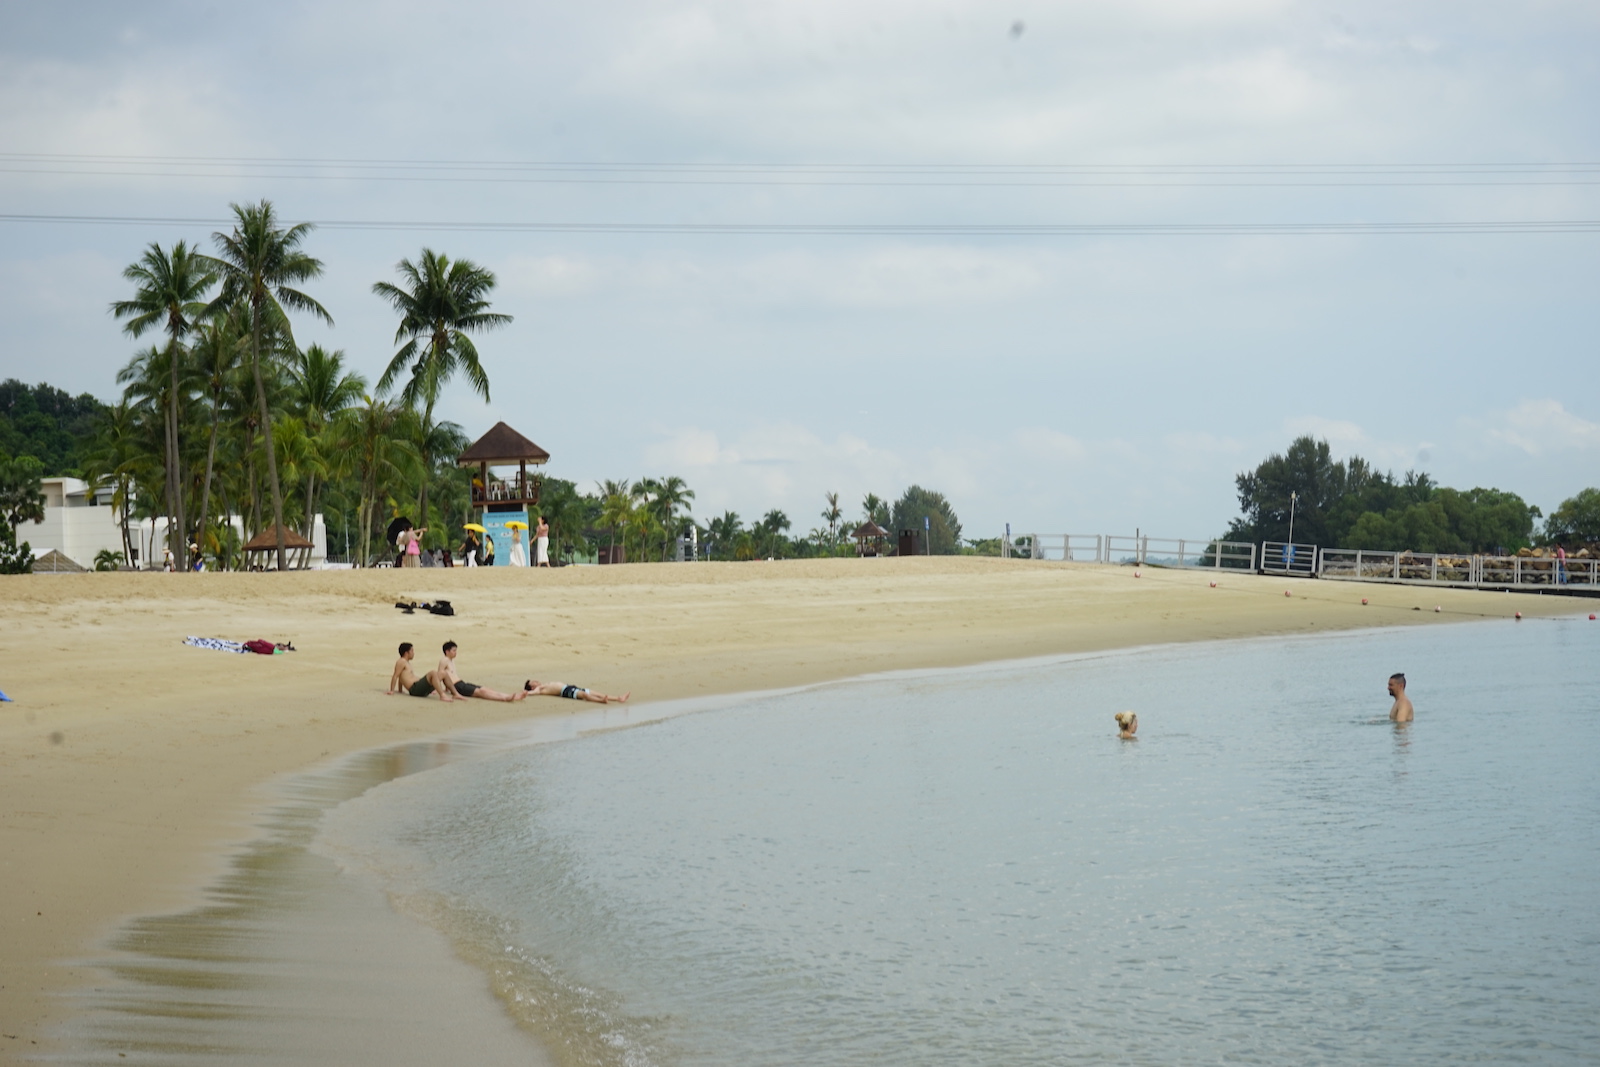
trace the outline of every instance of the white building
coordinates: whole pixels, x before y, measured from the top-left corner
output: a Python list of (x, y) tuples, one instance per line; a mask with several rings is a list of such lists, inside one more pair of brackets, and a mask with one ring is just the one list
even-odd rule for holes
[[(19, 541), (27, 541), (36, 557), (54, 548), (79, 565), (92, 570), (96, 556), (103, 548), (119, 554), (123, 551), (117, 511), (111, 504), (112, 488), (104, 487), (93, 491), (83, 480), (66, 477), (43, 478), (40, 485), (45, 498), (45, 517), (42, 522), (24, 524), (17, 534)], [(167, 523), (164, 517), (131, 522), (129, 532), (133, 547), (135, 565), (144, 566), (146, 561), (154, 560), (158, 568), (164, 559)], [(327, 533), (322, 514), (315, 515), (312, 540), (315, 545), (307, 565), (320, 569), (327, 556)], [(230, 521), (243, 542), (244, 534), (242, 520), (236, 516)]]
[(96, 554), (104, 548), (121, 554), (122, 542), (116, 509), (110, 506), (112, 491), (109, 487), (94, 491), (82, 480), (65, 477), (42, 478), (41, 488), (45, 499), (45, 519), (38, 523), (26, 523), (16, 532), (18, 540), (28, 542), (34, 555), (39, 556), (54, 548), (80, 566), (92, 569)]

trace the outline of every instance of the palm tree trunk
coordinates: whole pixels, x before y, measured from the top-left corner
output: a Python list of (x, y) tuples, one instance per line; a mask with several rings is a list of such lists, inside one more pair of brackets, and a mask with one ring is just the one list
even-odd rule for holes
[(196, 536), (196, 543), (201, 552), (204, 552), (206, 526), (209, 516), (209, 508), (214, 467), (214, 460), (220, 413), (214, 397), (213, 416), (209, 437), (204, 484), (202, 496), (202, 507), (198, 516), (198, 524)]
[(169, 543), (175, 563), (182, 570), (187, 570), (186, 529), (182, 483), (181, 460), (179, 444), (178, 409), (179, 377), (178, 371), (179, 347), (175, 335), (169, 345), (169, 366), (170, 376), (168, 406), (168, 429), (167, 438), (171, 517), (169, 521)]
[(270, 414), (260, 366), (260, 320), (261, 308), (258, 301), (253, 309), (255, 313), (252, 334), (252, 369), (257, 390), (262, 423), (273, 508), (273, 519), (275, 526), (277, 567), (280, 572), (287, 569), (287, 563), (281, 486), (278, 475)]
[(417, 524), (421, 528), (428, 526), (428, 486), (433, 467), (432, 457), (430, 451), (431, 445), (433, 400), (431, 396), (427, 402), (423, 421), (420, 452), (423, 466), (421, 490), (419, 504), (419, 518)]

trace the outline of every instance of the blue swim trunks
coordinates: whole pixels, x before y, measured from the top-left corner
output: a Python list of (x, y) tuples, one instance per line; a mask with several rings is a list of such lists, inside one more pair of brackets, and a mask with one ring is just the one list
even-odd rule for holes
[(570, 684), (563, 687), (560, 695), (564, 698), (573, 699), (581, 699), (589, 692), (585, 688), (575, 685)]

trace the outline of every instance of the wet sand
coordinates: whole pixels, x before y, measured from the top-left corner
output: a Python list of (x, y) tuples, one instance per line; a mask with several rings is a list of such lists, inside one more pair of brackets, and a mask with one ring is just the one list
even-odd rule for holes
[[(424, 670), (447, 638), (460, 642), (463, 677), (509, 690), (531, 675), (657, 700), (782, 687), (873, 672), (1172, 642), (1500, 617), (1569, 614), (1593, 607), (1578, 599), (1265, 578), (1200, 572), (1124, 568), (957, 558), (510, 570), (391, 571), (253, 575), (99, 574), (0, 578), (0, 686), (16, 703), (0, 704), (0, 1030), (0, 1061), (49, 1052), (73, 1001), (63, 995), (96, 982), (102, 973), (88, 963), (128, 918), (190, 909), (228, 872), (228, 857), (252, 837), (272, 779), (356, 750), (537, 715), (567, 715), (571, 702), (542, 698), (513, 704), (383, 696), (398, 641), (414, 641)], [(402, 1013), (399, 991), (376, 998), (351, 994), (321, 1012), (322, 1026), (378, 1036), (386, 1003)], [(184, 647), (184, 635), (292, 640), (299, 652), (271, 657), (232, 655)], [(457, 617), (404, 616), (393, 601), (442, 597), (454, 602)], [(310, 957), (284, 965), (311, 975), (325, 965)], [(375, 960), (363, 973), (399, 970)], [(1387, 707), (1376, 679), (1375, 712)]]

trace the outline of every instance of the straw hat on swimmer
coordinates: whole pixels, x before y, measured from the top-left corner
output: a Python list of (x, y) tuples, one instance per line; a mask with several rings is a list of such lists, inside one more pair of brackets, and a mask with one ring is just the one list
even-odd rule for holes
[(1138, 728), (1138, 718), (1136, 712), (1125, 710), (1115, 714), (1114, 719), (1118, 725), (1120, 738), (1126, 740), (1134, 739)]

